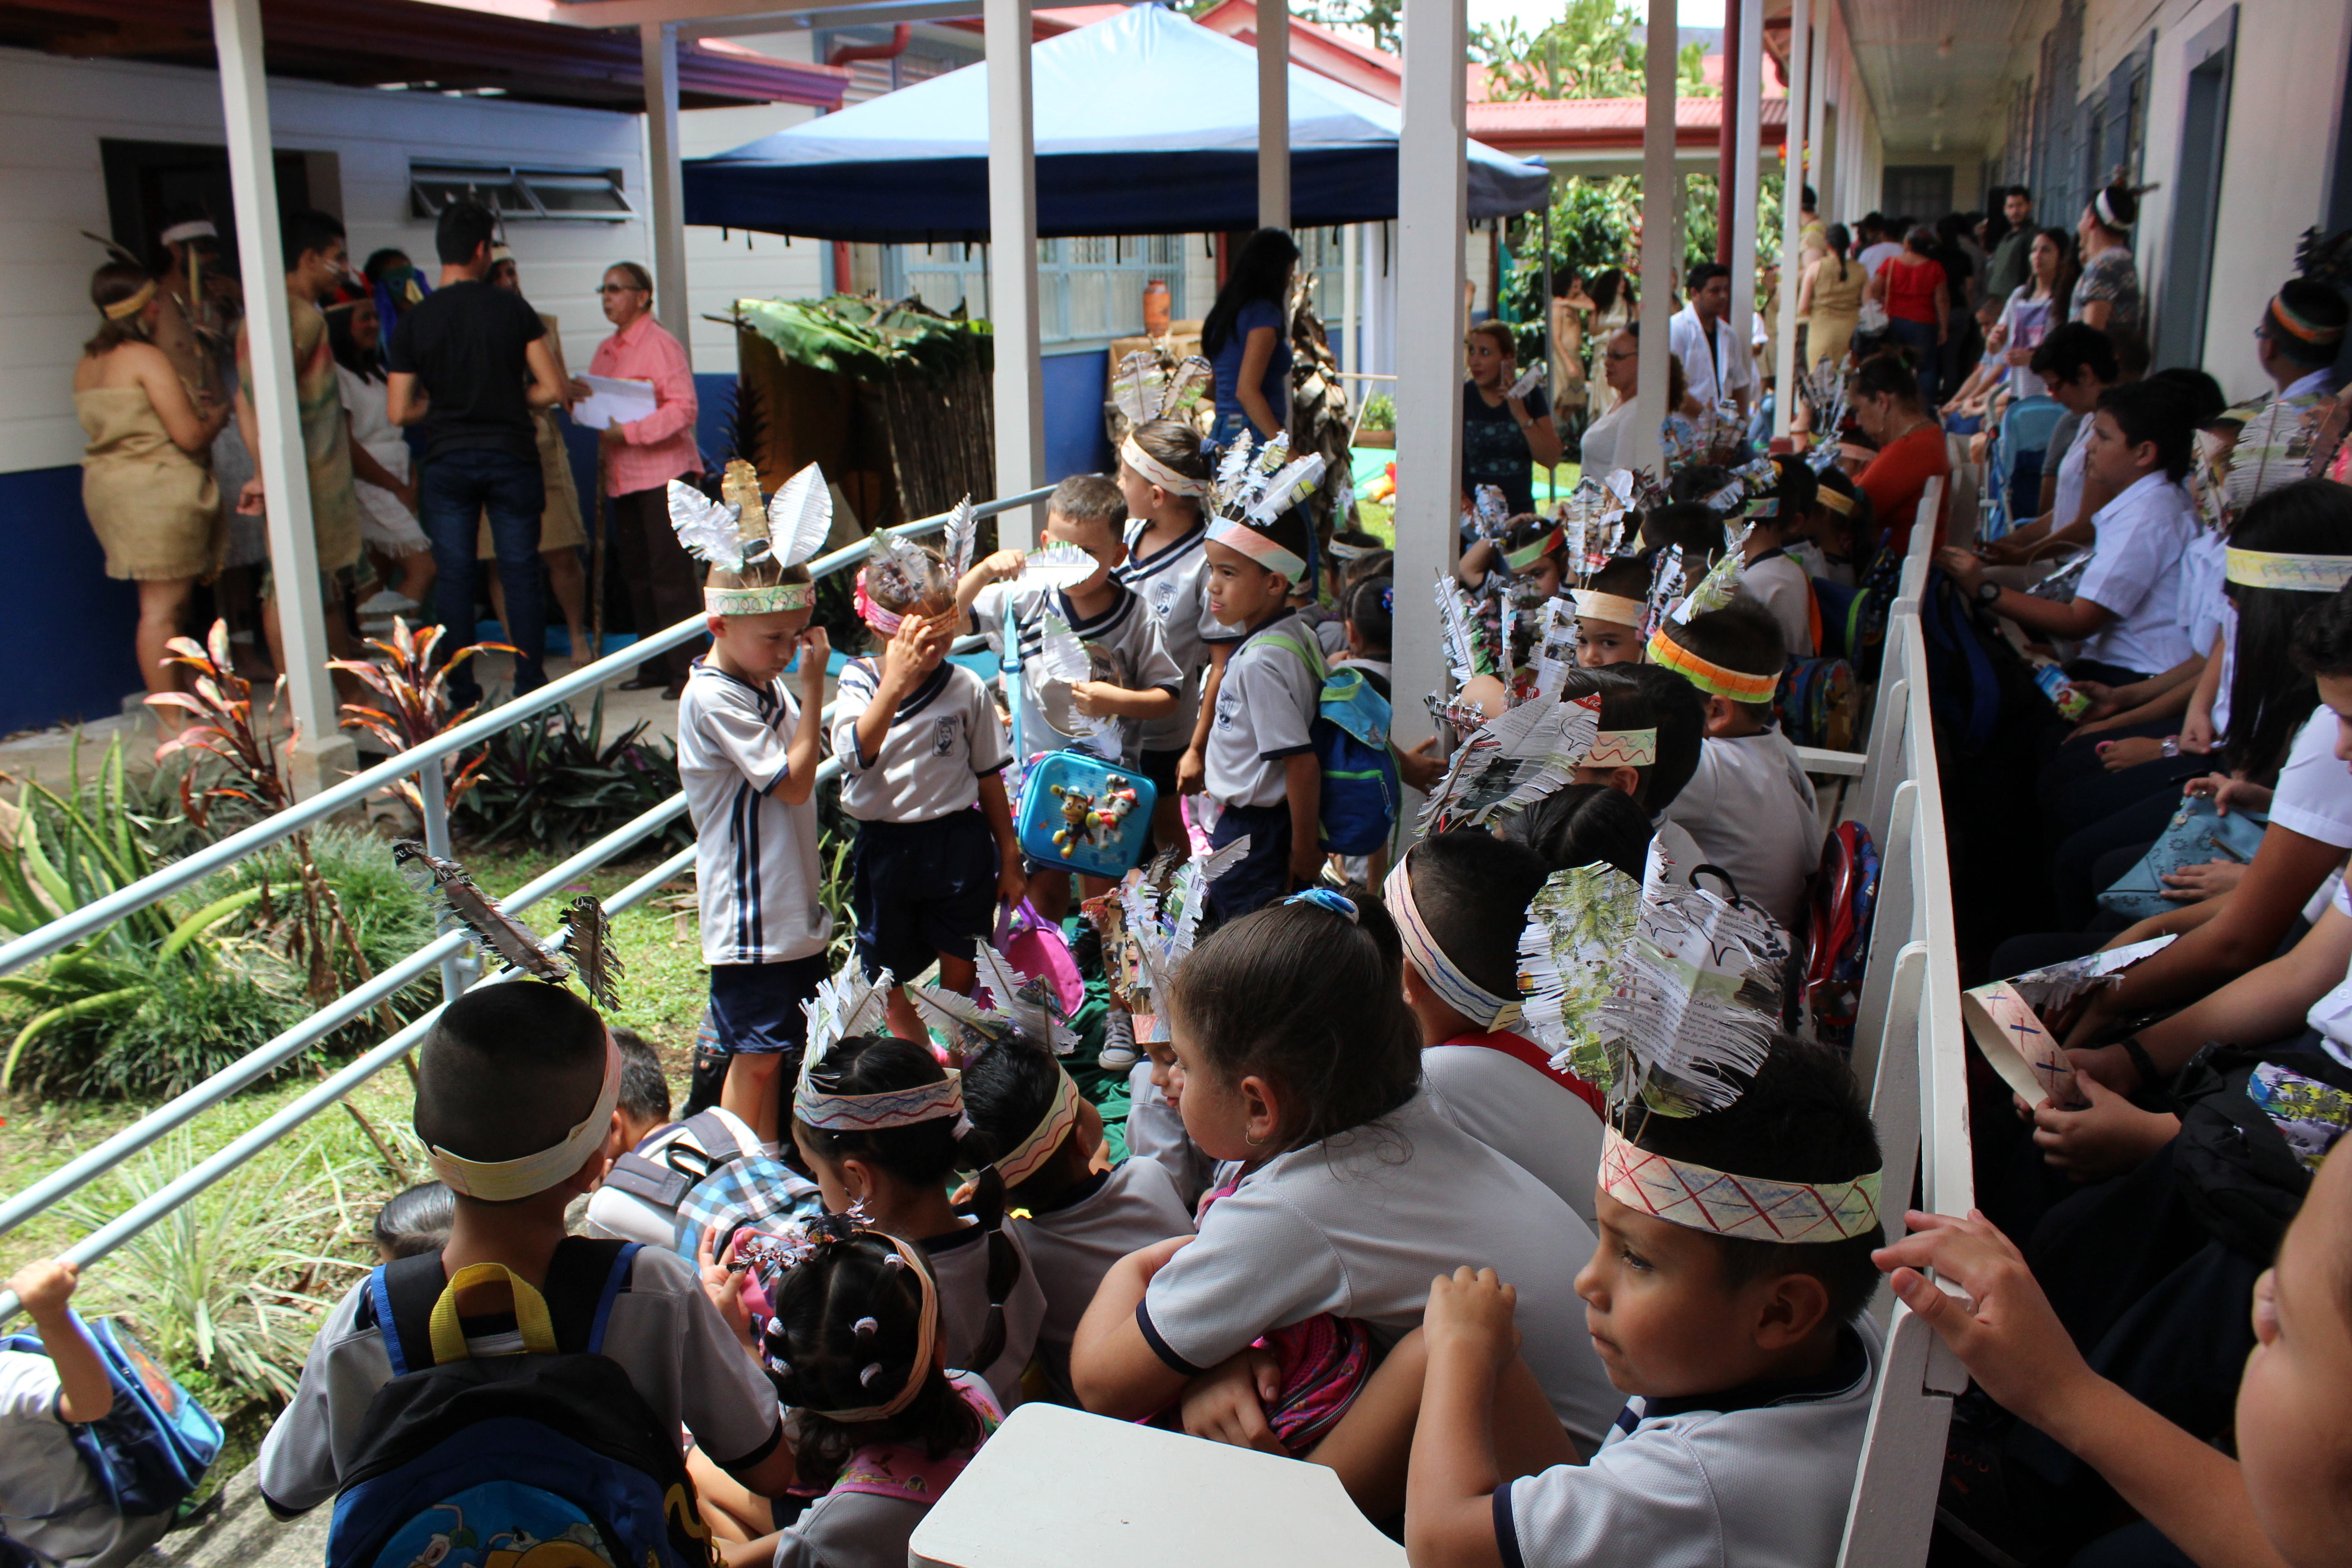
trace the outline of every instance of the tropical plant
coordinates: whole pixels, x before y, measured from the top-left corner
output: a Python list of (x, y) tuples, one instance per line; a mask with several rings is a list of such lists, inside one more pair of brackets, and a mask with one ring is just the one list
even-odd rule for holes
[[(1565, 0), (1559, 18), (1530, 35), (1516, 16), (1471, 30), (1470, 55), (1487, 65), (1486, 95), (1494, 100), (1600, 99), (1638, 97), (1644, 93), (1646, 49), (1642, 12), (1620, 0)], [(1694, 41), (1676, 50), (1677, 96), (1717, 97), (1721, 89), (1704, 81), (1702, 46)]]
[[(481, 755), (468, 763), (473, 784), (453, 815), (453, 829), (486, 844), (519, 843), (565, 854), (676, 794), (679, 787), (676, 746), (666, 738), (649, 738), (643, 721), (608, 743), (603, 737), (604, 709), (601, 692), (584, 724), (569, 707), (558, 707), (510, 726), (489, 738)], [(691, 839), (691, 827), (682, 820), (672, 824), (655, 841), (679, 847)]]
[(1395, 425), (1396, 409), (1393, 396), (1386, 392), (1373, 394), (1366, 402), (1360, 428), (1393, 430)]
[[(328, 668), (353, 676), (375, 693), (380, 706), (351, 701), (341, 704), (342, 727), (362, 730), (397, 754), (430, 742), (472, 716), (478, 704), (455, 709), (447, 690), (450, 674), (477, 655), (493, 651), (519, 654), (519, 649), (502, 643), (478, 643), (457, 649), (436, 669), (431, 657), (445, 633), (441, 626), (427, 626), (412, 633), (404, 621), (394, 616), (391, 641), (370, 639), (368, 645), (383, 655), (379, 660), (331, 660)], [(445, 803), (452, 811), (471, 787), (482, 759), (478, 756), (446, 782)], [(404, 775), (384, 792), (406, 803), (423, 828), (424, 806), (416, 783)]]
[(773, 343), (786, 360), (866, 382), (883, 382), (910, 369), (939, 381), (976, 363), (985, 365), (992, 335), (988, 322), (940, 314), (914, 301), (883, 302), (838, 294), (822, 301), (741, 299), (735, 305), (736, 321)]

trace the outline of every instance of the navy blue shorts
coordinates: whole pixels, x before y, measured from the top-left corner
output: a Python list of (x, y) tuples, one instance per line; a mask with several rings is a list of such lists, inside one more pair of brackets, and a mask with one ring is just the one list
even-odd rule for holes
[(854, 852), (852, 900), (859, 955), (869, 977), (887, 968), (901, 983), (922, 973), (940, 954), (970, 959), (975, 938), (986, 938), (994, 928), (1000, 861), (992, 833), (982, 813), (969, 808), (922, 823), (860, 822)]
[(1210, 835), (1212, 849), (1220, 848), (1246, 833), (1251, 842), (1243, 858), (1209, 885), (1209, 910), (1219, 924), (1250, 914), (1287, 892), (1293, 825), (1287, 802), (1262, 807), (1226, 806)]
[(716, 1047), (728, 1054), (798, 1054), (805, 1039), (806, 1021), (801, 1004), (813, 999), (830, 970), (823, 951), (802, 958), (771, 963), (711, 965), (709, 1021)]
[(1140, 771), (1155, 786), (1160, 800), (1174, 799), (1178, 793), (1178, 770), (1185, 749), (1160, 751), (1146, 748), (1140, 752)]

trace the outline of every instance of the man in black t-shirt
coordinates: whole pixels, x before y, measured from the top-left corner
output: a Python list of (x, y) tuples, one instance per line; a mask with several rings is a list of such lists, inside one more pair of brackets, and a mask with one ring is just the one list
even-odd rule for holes
[[(506, 602), (505, 639), (518, 648), (514, 688), (518, 695), (543, 684), (544, 606), (538, 549), (545, 491), (530, 410), (561, 403), (564, 387), (538, 315), (519, 295), (487, 283), (496, 219), (486, 207), (462, 199), (442, 211), (436, 233), (442, 274), (437, 289), (403, 314), (388, 345), (388, 410), (397, 425), (422, 424), (426, 442), (419, 493), (419, 521), (431, 541), (436, 563), (435, 614), (447, 634), (436, 653), (441, 658), (474, 641), (478, 521), (487, 512)], [(481, 694), (467, 667), (450, 680), (451, 699), (462, 706)]]

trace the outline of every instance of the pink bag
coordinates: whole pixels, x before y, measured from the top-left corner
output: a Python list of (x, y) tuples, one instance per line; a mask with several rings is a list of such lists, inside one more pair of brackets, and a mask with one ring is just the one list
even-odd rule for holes
[(1085, 1003), (1085, 982), (1059, 928), (1041, 916), (1026, 899), (1017, 907), (1001, 907), (993, 942), (1013, 968), (1027, 980), (1045, 979), (1053, 985), (1066, 1016), (1075, 1016)]

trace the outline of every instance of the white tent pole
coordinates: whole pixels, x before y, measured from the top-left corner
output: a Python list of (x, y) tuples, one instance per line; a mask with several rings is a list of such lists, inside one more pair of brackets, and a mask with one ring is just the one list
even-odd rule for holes
[(1286, 0), (1256, 0), (1255, 29), (1259, 102), (1258, 226), (1288, 229), (1291, 220), (1291, 184), (1287, 76), (1289, 58), (1288, 9)]
[[(997, 495), (1013, 495), (1042, 485), (1045, 472), (1040, 343), (1030, 0), (984, 0), (983, 17), (988, 93), (990, 251), (989, 306), (993, 326), (993, 406)], [(1037, 535), (1034, 507), (999, 515), (1000, 542), (1006, 548), (1029, 548)]]
[[(1401, 606), (1394, 628), (1394, 688), (1406, 701), (1442, 689), (1445, 674), (1430, 593), (1436, 578), (1451, 572), (1457, 553), (1464, 374), (1460, 327), (1466, 214), (1466, 119), (1462, 65), (1466, 54), (1466, 0), (1403, 0), (1404, 65), (1398, 163), (1399, 299), (1423, 301), (1423, 308), (1398, 310), (1395, 331), (1397, 497), (1395, 507), (1395, 572)], [(1419, 806), (1408, 802), (1402, 819), (1412, 821)]]
[(1777, 438), (1788, 437), (1797, 400), (1796, 377), (1801, 368), (1797, 361), (1797, 300), (1801, 288), (1801, 192), (1808, 178), (1804, 124), (1811, 86), (1810, 79), (1810, 0), (1791, 0), (1788, 95), (1784, 125), (1784, 167), (1780, 307), (1777, 331), (1776, 403), (1772, 434)]
[(677, 101), (677, 26), (648, 21), (640, 26), (651, 198), (656, 321), (684, 346), (691, 363), (692, 320), (688, 298), (682, 204), (682, 177)]
[(1677, 19), (1675, 0), (1650, 0), (1646, 27), (1645, 94), (1642, 206), (1643, 228), (1640, 268), (1638, 382), (1633, 444), (1627, 466), (1660, 472), (1663, 458), (1660, 429), (1667, 412), (1670, 299), (1679, 227), (1680, 180), (1675, 159)]
[(259, 0), (213, 0), (212, 11), (226, 127), (252, 377), (258, 450), (253, 454), (267, 495), (266, 523), (292, 720), (301, 733), (289, 756), (292, 785), (299, 797), (313, 795), (344, 771), (356, 754), (352, 741), (341, 731), (335, 690), (325, 664), (330, 657), (315, 529), (290, 345), (289, 300), (284, 274)]
[(1758, 276), (1758, 224), (1762, 43), (1762, 0), (1733, 0), (1741, 9), (1739, 58), (1726, 64), (1738, 73), (1738, 97), (1735, 110), (1733, 233), (1731, 237), (1732, 299), (1730, 323), (1751, 348)]
[[(1343, 370), (1360, 373), (1364, 368), (1362, 350), (1358, 338), (1361, 296), (1359, 268), (1362, 242), (1362, 225), (1353, 224), (1344, 226), (1342, 244), (1343, 305), (1338, 352)], [(1359, 386), (1352, 400), (1360, 406), (1365, 389)]]

